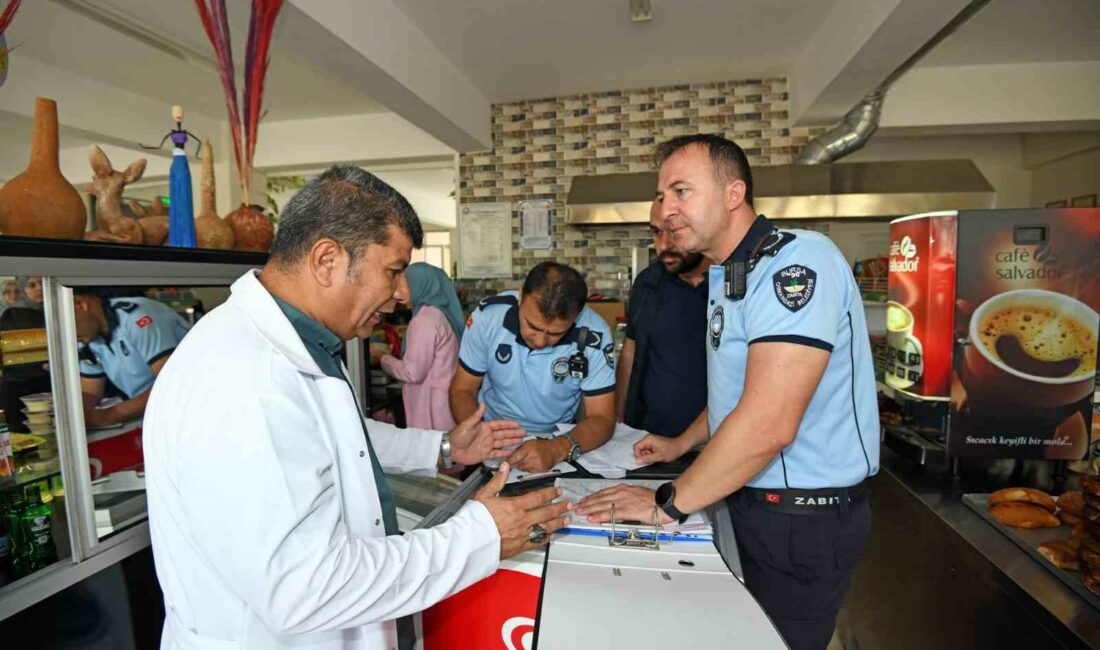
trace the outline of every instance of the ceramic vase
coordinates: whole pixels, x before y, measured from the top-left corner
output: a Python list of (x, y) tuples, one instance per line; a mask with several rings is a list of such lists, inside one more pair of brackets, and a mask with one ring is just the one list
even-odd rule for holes
[(59, 167), (59, 153), (57, 107), (56, 102), (46, 98), (36, 99), (30, 162), (26, 170), (8, 182), (0, 191), (0, 235), (65, 239), (82, 239), (87, 219), (85, 206), (78, 191), (62, 176)]

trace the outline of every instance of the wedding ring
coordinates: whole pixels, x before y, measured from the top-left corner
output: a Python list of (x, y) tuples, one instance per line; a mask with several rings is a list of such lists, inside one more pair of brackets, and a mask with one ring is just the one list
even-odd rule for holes
[(538, 544), (545, 540), (547, 533), (546, 529), (542, 526), (538, 524), (534, 524), (531, 528), (529, 535), (529, 541), (534, 544)]

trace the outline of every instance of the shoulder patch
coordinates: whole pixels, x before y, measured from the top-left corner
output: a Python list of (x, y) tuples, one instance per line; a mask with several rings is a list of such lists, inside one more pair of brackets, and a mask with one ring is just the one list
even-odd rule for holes
[(604, 356), (610, 368), (615, 369), (615, 362), (614, 343), (608, 343), (603, 349)]
[(113, 303), (113, 307), (118, 310), (128, 313), (133, 312), (138, 306), (137, 304), (132, 302), (126, 301), (120, 301)]
[(589, 330), (588, 335), (587, 345), (590, 347), (597, 348), (597, 349), (601, 347), (603, 341), (601, 332), (593, 330)]
[(780, 270), (773, 274), (773, 287), (777, 300), (786, 308), (792, 312), (796, 312), (809, 303), (816, 291), (816, 272), (804, 265), (794, 264)]
[(492, 305), (504, 305), (513, 306), (518, 304), (518, 301), (515, 296), (507, 295), (498, 295), (485, 298), (479, 302), (478, 310), (482, 310)]

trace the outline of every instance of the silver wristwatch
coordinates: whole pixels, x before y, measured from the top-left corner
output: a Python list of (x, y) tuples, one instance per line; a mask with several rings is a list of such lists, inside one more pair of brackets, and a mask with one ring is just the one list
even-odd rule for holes
[(444, 432), (441, 439), (440, 450), (440, 456), (442, 460), (442, 465), (444, 469), (449, 469), (455, 466), (452, 456), (452, 448), (450, 436), (450, 432)]
[(578, 440), (571, 431), (563, 433), (563, 436), (570, 440), (571, 446), (566, 460), (571, 461), (576, 461), (582, 453), (581, 447)]

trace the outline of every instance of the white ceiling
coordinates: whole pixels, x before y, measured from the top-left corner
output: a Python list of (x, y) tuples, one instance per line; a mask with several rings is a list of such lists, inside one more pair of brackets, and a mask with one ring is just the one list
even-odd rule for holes
[(954, 33), (946, 39), (921, 62), (921, 66), (940, 66), (1100, 60), (1100, 0), (994, 0)]
[[(213, 50), (204, 33), (194, 2), (179, 0), (150, 2), (146, 0), (40, 0), (24, 3), (5, 36), (11, 45), (20, 45), (12, 65), (18, 65), (18, 56), (26, 56), (104, 83), (165, 101), (165, 123), (169, 123), (168, 106), (175, 104), (220, 119), (227, 113), (220, 82), (215, 68)], [(270, 112), (265, 119), (278, 120), (383, 111), (377, 103), (316, 68), (295, 60), (292, 53), (279, 50), (277, 29), (265, 89), (265, 106)], [(247, 32), (248, 3), (230, 2), (230, 23), (233, 33), (234, 54), (238, 64), (238, 90), (243, 84), (244, 45)], [(124, 25), (139, 27), (138, 37), (90, 17), (107, 13)], [(184, 60), (164, 50), (179, 50), (194, 58)], [(162, 46), (150, 46), (149, 40)]]
[(649, 23), (631, 23), (627, 0), (526, 0), (518, 3), (495, 0), (393, 0), (401, 11), (494, 102), (606, 90), (785, 75), (806, 42), (826, 16), (836, 0), (744, 0), (720, 2), (713, 0), (652, 0), (654, 18)]

